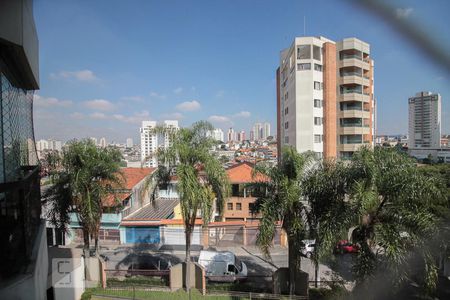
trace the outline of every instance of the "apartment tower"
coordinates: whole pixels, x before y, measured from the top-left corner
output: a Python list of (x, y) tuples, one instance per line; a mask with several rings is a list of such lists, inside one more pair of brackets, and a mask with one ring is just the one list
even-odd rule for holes
[(163, 134), (159, 134), (155, 132), (155, 128), (158, 126), (164, 127), (170, 130), (178, 130), (179, 128), (177, 120), (166, 120), (159, 124), (155, 121), (143, 121), (140, 129), (141, 141), (141, 161), (145, 167), (157, 167), (158, 165), (156, 154), (159, 147), (164, 147), (166, 148), (171, 146), (171, 141), (169, 132)]
[(373, 146), (374, 126), (373, 73), (373, 61), (370, 56), (370, 48), (368, 44), (356, 38), (349, 38), (336, 42), (323, 37), (297, 37), (289, 48), (281, 51), (279, 68), (277, 70), (277, 137), (280, 152), (282, 146), (289, 145), (294, 146), (298, 152), (313, 151), (320, 157), (331, 158), (329, 157), (349, 158), (360, 147), (364, 145)]
[(409, 137), (408, 144), (409, 148), (440, 148), (441, 130), (441, 97), (439, 93), (425, 92), (418, 92), (415, 96), (408, 99), (409, 111), (409, 129), (408, 133)]

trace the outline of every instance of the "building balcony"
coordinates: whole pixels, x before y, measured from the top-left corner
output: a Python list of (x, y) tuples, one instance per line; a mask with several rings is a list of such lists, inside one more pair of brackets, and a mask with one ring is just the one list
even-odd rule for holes
[(370, 134), (370, 129), (372, 129), (368, 126), (363, 126), (359, 125), (357, 126), (352, 124), (352, 125), (339, 126), (339, 134), (347, 135)]
[(360, 92), (351, 92), (353, 93), (348, 93), (340, 94), (339, 97), (339, 101), (352, 101), (369, 102), (370, 100), (370, 95), (366, 95)]
[(361, 68), (365, 70), (370, 70), (370, 65), (368, 61), (365, 61), (355, 56), (349, 55), (351, 56), (344, 56), (347, 58), (344, 58), (338, 61), (338, 66), (339, 68), (350, 67), (356, 67)]
[(370, 118), (370, 112), (363, 110), (354, 109), (350, 109), (350, 110), (341, 110), (339, 116), (345, 118), (366, 118), (366, 119)]

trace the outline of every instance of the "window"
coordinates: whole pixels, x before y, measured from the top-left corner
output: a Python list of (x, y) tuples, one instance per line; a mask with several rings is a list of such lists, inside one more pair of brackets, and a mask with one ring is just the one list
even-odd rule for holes
[(314, 70), (322, 72), (323, 70), (323, 69), (322, 65), (318, 64), (314, 64)]
[(313, 45), (313, 59), (318, 60), (320, 61), (321, 59), (321, 48), (318, 46)]
[(289, 122), (285, 122), (285, 127), (284, 125), (285, 129), (287, 129), (289, 128)]
[(322, 125), (322, 118), (320, 117), (314, 117), (314, 124), (317, 125)]
[(314, 89), (317, 90), (321, 90), (321, 88), (322, 84), (320, 82), (316, 81), (314, 81)]
[(323, 136), (321, 135), (314, 135), (314, 143), (321, 143), (323, 139)]
[(242, 209), (242, 204), (240, 203), (236, 203), (236, 210), (241, 211)]
[(311, 70), (311, 64), (309, 63), (299, 63), (301, 64), (297, 64), (297, 69), (298, 71), (305, 70)]
[(285, 101), (288, 100), (288, 92), (286, 92), (285, 95), (284, 99), (285, 97)]
[(310, 59), (311, 57), (311, 49), (310, 45), (299, 45), (297, 49), (297, 59)]
[(322, 106), (322, 100), (318, 99), (314, 99), (314, 107), (319, 108), (323, 107)]
[(233, 203), (227, 203), (227, 210), (233, 210)]
[(289, 142), (289, 137), (287, 136), (285, 136), (284, 141), (287, 145)]
[(287, 106), (285, 109), (285, 115), (287, 115), (289, 111)]
[(249, 211), (250, 213), (254, 213), (255, 211), (255, 207), (256, 209), (255, 204), (256, 203), (249, 203)]

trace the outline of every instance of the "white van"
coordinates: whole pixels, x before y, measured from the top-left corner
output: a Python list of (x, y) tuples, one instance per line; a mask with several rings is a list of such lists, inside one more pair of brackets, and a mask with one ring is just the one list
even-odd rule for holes
[(247, 266), (236, 257), (232, 252), (226, 251), (219, 252), (215, 251), (200, 251), (198, 263), (205, 268), (205, 274), (209, 281), (227, 282), (231, 282), (245, 280), (247, 276)]

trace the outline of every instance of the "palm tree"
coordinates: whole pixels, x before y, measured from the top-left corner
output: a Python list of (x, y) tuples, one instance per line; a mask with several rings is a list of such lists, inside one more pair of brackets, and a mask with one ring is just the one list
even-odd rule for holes
[[(167, 135), (171, 145), (167, 148), (160, 148), (157, 152), (158, 167), (151, 178), (146, 182), (146, 187), (153, 187), (152, 200), (156, 197), (158, 187), (166, 186), (169, 182), (172, 175), (176, 175), (178, 179), (177, 188), (179, 197), (185, 232), (186, 254), (186, 270), (190, 270), (191, 254), (191, 241), (196, 219), (201, 216), (204, 227), (211, 220), (214, 203), (218, 213), (222, 215), (225, 200), (229, 192), (228, 178), (224, 169), (219, 161), (210, 153), (210, 149), (216, 142), (206, 134), (213, 129), (213, 125), (205, 121), (200, 121), (193, 124), (191, 128), (182, 128), (176, 131), (170, 128), (158, 127), (154, 129), (155, 133)], [(190, 272), (186, 271), (186, 289), (190, 290)]]
[(307, 171), (303, 180), (303, 192), (304, 200), (308, 202), (307, 218), (309, 237), (315, 240), (315, 247), (311, 257), (315, 266), (315, 286), (317, 286), (319, 261), (328, 256), (331, 252), (339, 237), (347, 233), (344, 228), (348, 228), (351, 220), (350, 205), (346, 198), (349, 186), (349, 182), (347, 179), (348, 168), (342, 163), (334, 160), (324, 160), (317, 163)]
[(304, 238), (306, 234), (306, 216), (307, 208), (304, 202), (301, 201), (302, 191), (302, 187), (301, 182), (306, 168), (312, 160), (312, 154), (308, 153), (299, 154), (293, 147), (284, 147), (279, 165), (275, 166), (260, 164), (256, 165), (254, 172), (254, 178), (259, 174), (267, 176), (270, 180), (257, 182), (251, 185), (260, 190), (267, 192), (264, 195), (258, 198), (255, 203), (255, 210), (261, 212), (263, 217), (260, 222), (257, 240), (258, 245), (266, 256), (270, 257), (270, 248), (276, 232), (276, 223), (281, 220), (282, 228), (286, 233), (288, 238), (288, 252), (289, 280), (290, 294), (297, 294), (297, 289), (295, 284), (297, 276), (301, 270), (301, 259), (300, 252), (301, 242)]
[(47, 164), (50, 169), (51, 185), (44, 194), (49, 212), (49, 216), (52, 223), (59, 228), (66, 230), (70, 220), (69, 213), (76, 213), (83, 232), (84, 246), (84, 253), (87, 258), (89, 254), (91, 236), (95, 241), (95, 250), (98, 251), (98, 235), (102, 213), (102, 199), (108, 194), (114, 194), (113, 185), (120, 186), (122, 182), (119, 166), (121, 159), (121, 155), (118, 150), (110, 148), (97, 148), (95, 144), (88, 139), (79, 141), (74, 140), (68, 143), (59, 157), (51, 156), (51, 161)]
[(405, 155), (400, 153), (394, 149), (376, 148), (374, 150), (362, 149), (354, 155), (351, 164), (351, 175), (348, 179), (354, 181), (350, 196), (356, 228), (353, 233), (353, 238), (361, 247), (354, 269), (357, 276), (357, 286), (363, 290), (373, 283), (376, 273), (382, 271), (384, 284), (389, 283), (399, 284), (411, 278), (412, 270), (411, 264), (423, 261), (425, 279), (423, 284), (431, 290), (437, 279), (436, 267), (427, 250), (426, 242), (435, 232), (437, 218), (432, 209), (436, 203), (446, 201), (445, 193), (434, 177), (423, 176), (418, 170), (414, 161)]

